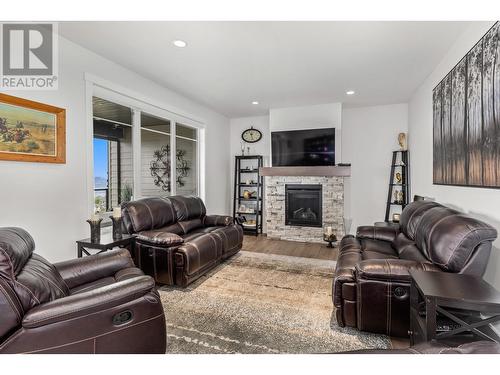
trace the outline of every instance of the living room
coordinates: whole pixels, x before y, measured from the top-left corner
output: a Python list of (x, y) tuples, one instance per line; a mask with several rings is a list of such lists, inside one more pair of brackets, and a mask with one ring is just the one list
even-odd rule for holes
[[(247, 18), (240, 14), (188, 17), (179, 9), (180, 17), (158, 21), (152, 8), (142, 15), (99, 15), (104, 21), (76, 14), (24, 16), (14, 9), (2, 22), (2, 57), (0, 95), (0, 164), (2, 207), (0, 224), (0, 353), (103, 354), (155, 354), (152, 366), (162, 366), (163, 361), (204, 358), (195, 354), (293, 354), (312, 367), (315, 362), (303, 354), (325, 354), (329, 361), (349, 362), (349, 356), (371, 353), (383, 363), (385, 354), (499, 354), (500, 343), (500, 222), (499, 73), (500, 34), (498, 5), (489, 5), (476, 14), (457, 8), (456, 15), (429, 20), (424, 13), (412, 22), (408, 12), (385, 17), (379, 12), (353, 18), (353, 10), (331, 20), (317, 13), (301, 17), (287, 13), (277, 18), (269, 8)], [(228, 357), (215, 355), (214, 366)]]

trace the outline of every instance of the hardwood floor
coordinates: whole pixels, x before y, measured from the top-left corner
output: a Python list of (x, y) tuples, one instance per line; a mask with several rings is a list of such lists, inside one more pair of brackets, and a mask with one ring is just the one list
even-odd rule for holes
[(252, 252), (292, 256), (328, 260), (336, 260), (338, 255), (338, 248), (328, 248), (326, 244), (289, 241), (271, 239), (261, 235), (259, 236), (245, 235), (242, 250)]
[[(245, 235), (242, 250), (251, 252), (273, 254), (328, 260), (337, 260), (338, 252), (338, 248), (327, 248), (326, 243), (322, 244), (318, 243), (310, 243), (278, 240), (270, 239), (263, 235), (257, 236)], [(391, 344), (394, 349), (402, 349), (410, 346), (408, 338), (401, 338), (391, 337)]]

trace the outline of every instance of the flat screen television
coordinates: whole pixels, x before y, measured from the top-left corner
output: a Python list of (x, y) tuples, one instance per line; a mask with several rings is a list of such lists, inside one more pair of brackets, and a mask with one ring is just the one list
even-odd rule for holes
[(331, 166), (335, 165), (335, 128), (324, 128), (322, 129), (316, 129), (272, 132), (272, 166)]

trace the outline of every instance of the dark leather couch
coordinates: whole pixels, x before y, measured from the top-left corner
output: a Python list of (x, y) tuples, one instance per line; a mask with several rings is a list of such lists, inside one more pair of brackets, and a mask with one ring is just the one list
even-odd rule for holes
[(205, 205), (200, 198), (192, 196), (163, 197), (147, 198), (127, 203), (122, 206), (124, 227), (127, 232), (136, 236), (135, 255), (137, 265), (147, 274), (154, 276), (155, 280), (160, 283), (185, 287), (222, 261), (235, 254), (241, 249), (243, 240), (243, 231), (240, 225), (234, 224), (231, 216), (207, 215)]
[(432, 201), (417, 201), (408, 205), (401, 214), (399, 226), (362, 226), (357, 229), (356, 237), (349, 235), (341, 240), (333, 285), (333, 298), (337, 321), (340, 326), (356, 327), (361, 330), (397, 336), (408, 336), (410, 314), (409, 301), (410, 270), (427, 270), (439, 272), (452, 272), (482, 276), (488, 262), (492, 245), (497, 236), (496, 230), (491, 226), (462, 213)]
[(33, 238), (24, 230), (19, 228), (0, 228), (0, 353), (166, 353), (166, 333), (164, 312), (153, 279), (134, 266), (128, 251), (123, 249), (55, 264), (50, 263), (40, 256), (34, 253), (35, 245)]

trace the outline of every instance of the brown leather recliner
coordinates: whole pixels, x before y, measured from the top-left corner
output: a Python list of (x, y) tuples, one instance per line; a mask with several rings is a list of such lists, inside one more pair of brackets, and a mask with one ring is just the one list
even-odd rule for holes
[(488, 262), (493, 241), (497, 238), (497, 231), (486, 223), (432, 201), (417, 201), (406, 206), (401, 215), (399, 226), (390, 227), (362, 226), (357, 229), (356, 237), (349, 235), (341, 240), (333, 285), (333, 298), (337, 321), (340, 326), (356, 327), (361, 330), (396, 336), (408, 336), (410, 313), (409, 297), (410, 281), (409, 271), (413, 269), (441, 272), (452, 272), (482, 276)]
[(229, 257), (235, 254), (241, 249), (243, 240), (243, 231), (240, 225), (234, 224), (232, 217), (217, 215), (206, 215), (206, 209), (202, 200), (194, 196), (173, 196), (148, 198), (122, 204), (124, 226), (127, 233), (136, 235), (135, 248), (135, 258), (138, 265), (145, 273), (154, 277), (157, 282), (170, 285), (186, 286)]
[(34, 240), (25, 230), (18, 228), (0, 228), (0, 353), (165, 353), (166, 345), (165, 315), (153, 279), (134, 266), (128, 250), (122, 249), (55, 264), (51, 264), (39, 255), (33, 253), (35, 246)]

